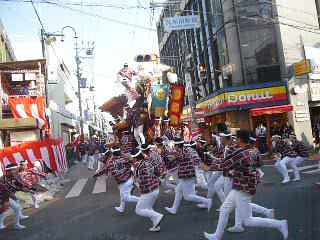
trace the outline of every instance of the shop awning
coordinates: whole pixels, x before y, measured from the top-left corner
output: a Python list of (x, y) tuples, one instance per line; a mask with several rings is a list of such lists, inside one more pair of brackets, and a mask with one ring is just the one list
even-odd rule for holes
[(293, 110), (293, 106), (291, 105), (281, 105), (279, 106), (268, 107), (260, 108), (250, 109), (250, 115), (252, 116), (269, 115), (274, 114), (278, 114), (292, 111)]

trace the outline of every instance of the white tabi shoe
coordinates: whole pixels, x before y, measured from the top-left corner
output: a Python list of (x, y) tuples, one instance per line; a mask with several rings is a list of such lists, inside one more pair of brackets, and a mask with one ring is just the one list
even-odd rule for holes
[(285, 178), (282, 182), (282, 184), (286, 184), (286, 183), (290, 182), (290, 178)]
[(209, 240), (218, 240), (216, 236), (214, 235), (216, 234), (210, 234), (206, 232), (204, 232), (204, 237)]
[(201, 209), (206, 209), (207, 207), (207, 205), (205, 204), (197, 204), (197, 207)]
[(126, 210), (125, 209), (121, 207), (114, 207), (114, 208), (117, 212), (122, 213)]
[(177, 210), (173, 209), (174, 208), (165, 207), (165, 210), (170, 213), (174, 215), (177, 213)]
[(212, 199), (208, 199), (207, 208), (208, 212), (209, 212), (212, 206)]
[(288, 224), (287, 220), (282, 220), (281, 222), (280, 229), (279, 229), (283, 236), (283, 240), (287, 240), (288, 238)]
[(25, 215), (20, 215), (20, 220), (24, 220), (29, 218), (29, 216)]
[(22, 230), (27, 228), (23, 225), (19, 224), (15, 224), (13, 227), (15, 228), (13, 229)]
[(296, 177), (291, 181), (300, 181), (301, 179), (301, 177)]
[(227, 228), (227, 231), (233, 233), (241, 233), (245, 231), (245, 229), (241, 226), (235, 226)]
[(2, 224), (0, 224), (0, 230), (6, 229), (6, 225)]

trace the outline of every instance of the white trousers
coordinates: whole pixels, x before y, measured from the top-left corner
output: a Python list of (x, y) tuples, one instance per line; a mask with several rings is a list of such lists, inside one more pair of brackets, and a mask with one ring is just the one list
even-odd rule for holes
[(95, 156), (94, 155), (90, 155), (89, 157), (88, 155), (88, 168), (92, 170), (94, 169), (95, 163)]
[(81, 156), (81, 160), (84, 164), (85, 163), (88, 161), (88, 154), (86, 153), (82, 155)]
[(195, 187), (195, 180), (196, 179), (193, 178), (189, 179), (179, 179), (178, 184), (175, 189), (175, 197), (174, 202), (172, 208), (176, 211), (177, 211), (181, 203), (183, 197), (186, 201), (196, 202), (195, 203), (203, 204), (207, 205), (209, 203), (210, 199), (202, 197), (196, 194)]
[(137, 140), (138, 145), (146, 144), (145, 143), (145, 138), (143, 132), (143, 125), (141, 125), (135, 128), (134, 129), (134, 135), (136, 142)]
[(208, 187), (207, 198), (213, 198), (214, 194), (217, 193), (218, 197), (222, 204), (223, 200), (224, 202), (225, 197), (223, 189), (224, 181), (222, 174), (224, 174), (220, 171), (214, 171), (211, 176), (208, 182)]
[(224, 193), (226, 197), (230, 192), (232, 190), (232, 186), (233, 182), (232, 178), (226, 177), (224, 177), (224, 187), (223, 185), (224, 189)]
[[(260, 214), (266, 217), (268, 217), (269, 213), (270, 213), (271, 209), (266, 208), (257, 204), (251, 203), (250, 202), (251, 212), (251, 216), (249, 217), (252, 217), (252, 213)], [(243, 220), (241, 218), (240, 209), (236, 207), (235, 212), (235, 226), (238, 227), (242, 227), (243, 225)]]
[(126, 202), (138, 202), (139, 199), (140, 198), (130, 194), (133, 188), (133, 180), (134, 179), (130, 178), (125, 183), (121, 184), (118, 186), (120, 193), (120, 209), (121, 207), (124, 211), (126, 204)]
[(164, 179), (162, 183), (163, 184), (163, 188), (166, 190), (175, 190), (176, 185), (171, 183), (170, 179), (173, 178), (177, 181), (178, 171), (177, 169), (170, 171), (166, 174)]
[(229, 215), (235, 208), (239, 208), (239, 213), (242, 220), (243, 225), (246, 227), (256, 227), (275, 228), (279, 230), (281, 226), (281, 221), (273, 219), (264, 218), (256, 217), (252, 217), (252, 208), (250, 205), (252, 196), (244, 192), (232, 189), (226, 198), (220, 209), (220, 213), (217, 228), (215, 234), (218, 240), (221, 240), (228, 222)]
[(207, 183), (205, 171), (201, 169), (197, 166), (195, 167), (196, 179), (196, 185), (203, 189), (207, 189), (208, 188)]
[[(13, 210), (15, 214), (16, 219), (15, 224), (20, 224), (21, 217), (23, 216), (22, 213), (20, 204), (18, 200), (14, 200), (10, 198), (9, 200), (9, 204), (10, 206)], [(0, 225), (4, 225), (5, 216), (4, 213), (1, 213), (0, 216)]]
[(153, 207), (159, 194), (159, 189), (157, 189), (152, 192), (147, 194), (142, 194), (140, 197), (135, 210), (136, 214), (140, 216), (149, 218), (152, 222), (154, 226), (155, 225), (155, 221), (163, 214), (161, 214), (153, 210)]
[(300, 178), (300, 173), (298, 167), (303, 161), (305, 159), (301, 157), (285, 157), (280, 160), (278, 160), (275, 164), (276, 169), (277, 169), (282, 176), (284, 180), (289, 179), (290, 179), (289, 176), (288, 172), (287, 165), (290, 165), (293, 170), (295, 178)]

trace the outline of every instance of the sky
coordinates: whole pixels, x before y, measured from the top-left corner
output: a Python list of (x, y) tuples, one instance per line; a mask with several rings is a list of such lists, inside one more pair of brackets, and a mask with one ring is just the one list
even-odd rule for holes
[[(157, 9), (153, 15), (151, 10), (141, 8), (141, 6), (149, 8), (150, 0), (144, 0), (62, 0), (51, 0), (48, 2), (56, 2), (59, 6), (53, 4), (41, 3), (46, 1), (40, 0), (34, 0), (34, 4), (38, 11), (44, 26), (45, 31), (51, 33), (60, 31), (64, 26), (69, 25), (75, 28), (79, 37), (79, 43), (95, 41), (95, 55), (93, 67), (96, 90), (96, 100), (98, 107), (117, 93), (115, 82), (117, 71), (127, 62), (134, 67), (135, 64), (133, 60), (135, 55), (140, 54), (145, 54), (158, 53), (158, 44), (156, 30), (156, 23), (160, 9)], [(18, 60), (34, 59), (42, 57), (41, 51), (40, 34), (40, 24), (33, 9), (30, 1), (24, 0), (0, 0), (0, 16), (13, 47)], [(63, 59), (71, 70), (75, 73), (75, 64), (74, 57), (75, 55), (73, 33), (71, 30), (65, 30), (65, 40), (63, 43), (57, 40), (55, 45), (59, 48), (59, 58)], [(130, 24), (134, 24), (153, 29), (152, 31), (109, 21), (106, 17)], [(81, 11), (102, 16), (104, 18), (89, 16), (82, 13), (70, 10), (68, 7)], [(108, 7), (96, 6), (83, 6), (90, 4), (103, 4)], [(82, 5), (65, 5), (68, 3), (74, 3)], [(76, 86), (75, 78), (72, 83), (75, 88)], [(84, 71), (90, 71), (87, 67)], [(123, 6), (125, 9), (118, 8)]]

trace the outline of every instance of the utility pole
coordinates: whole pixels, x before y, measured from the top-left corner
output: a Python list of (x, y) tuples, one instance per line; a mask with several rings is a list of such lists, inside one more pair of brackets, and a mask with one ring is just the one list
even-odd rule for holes
[[(47, 66), (47, 62), (45, 63), (44, 76), (45, 92), (45, 98), (46, 106), (47, 108), (49, 104), (48, 95), (48, 83)], [(45, 31), (42, 27), (41, 29), (41, 39), (42, 51), (42, 55), (43, 59), (46, 59), (46, 61), (48, 60), (46, 55), (46, 45), (45, 47), (46, 36)]]

